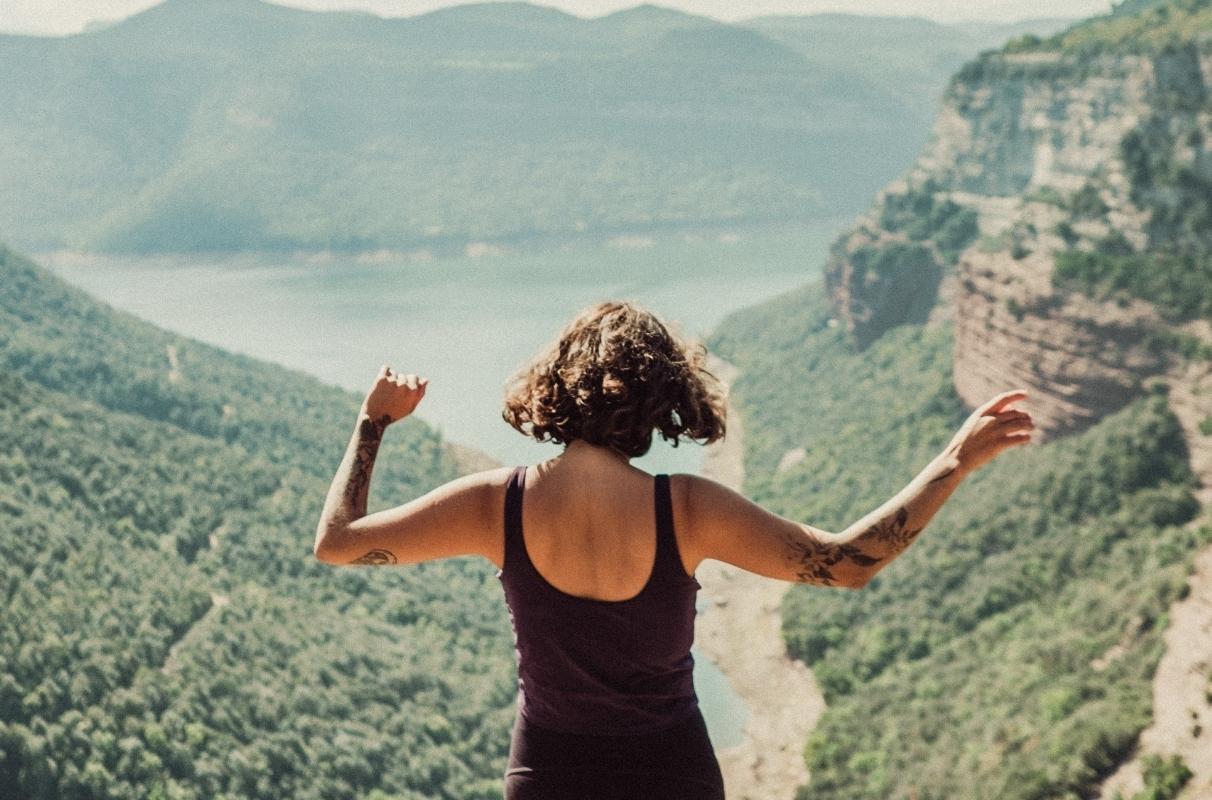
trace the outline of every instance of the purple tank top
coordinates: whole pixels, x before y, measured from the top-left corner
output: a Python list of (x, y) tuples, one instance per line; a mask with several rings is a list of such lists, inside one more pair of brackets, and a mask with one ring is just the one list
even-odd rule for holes
[(557, 589), (541, 575), (530, 560), (522, 535), (522, 506), (526, 466), (515, 467), (508, 484), (505, 503), (505, 562), (497, 574), (502, 584), (514, 633), (518, 673), (518, 713), (535, 726), (563, 732), (621, 735), (653, 732), (683, 721), (699, 709), (693, 682), (693, 658), (690, 652), (694, 633), (696, 592), (702, 587), (682, 566), (674, 532), (668, 474), (654, 475), (655, 559), (649, 579), (636, 596), (618, 602), (576, 597)]

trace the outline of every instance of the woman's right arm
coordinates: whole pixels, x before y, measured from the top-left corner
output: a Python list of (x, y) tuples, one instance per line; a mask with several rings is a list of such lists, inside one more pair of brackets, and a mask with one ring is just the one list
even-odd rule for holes
[(1028, 443), (1033, 423), (1028, 413), (1010, 407), (1027, 396), (1022, 390), (1001, 394), (974, 411), (945, 449), (896, 495), (840, 533), (832, 533), (786, 519), (759, 506), (732, 489), (705, 478), (695, 477), (690, 483), (691, 545), (700, 557), (724, 561), (756, 574), (781, 580), (859, 589), (912, 543), (962, 480), (1011, 445)]

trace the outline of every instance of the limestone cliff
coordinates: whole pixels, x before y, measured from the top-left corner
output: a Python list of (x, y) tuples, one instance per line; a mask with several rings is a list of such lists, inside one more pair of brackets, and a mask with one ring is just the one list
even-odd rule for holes
[(903, 322), (955, 320), (954, 383), (960, 396), (971, 405), (1013, 386), (1027, 386), (1042, 432), (1049, 435), (1076, 430), (1119, 408), (1143, 390), (1149, 378), (1169, 371), (1198, 348), (1202, 313), (1185, 309), (1183, 296), (1160, 304), (1131, 272), (1154, 268), (1159, 259), (1197, 259), (1206, 270), (1212, 226), (1191, 216), (1204, 189), (1212, 190), (1212, 117), (1212, 38), (1198, 32), (1160, 46), (1088, 46), (1087, 29), (1049, 42), (1027, 41), (984, 55), (964, 68), (951, 83), (928, 146), (905, 176), (881, 192), (871, 210), (834, 247), (825, 273), (834, 311), (860, 348)]

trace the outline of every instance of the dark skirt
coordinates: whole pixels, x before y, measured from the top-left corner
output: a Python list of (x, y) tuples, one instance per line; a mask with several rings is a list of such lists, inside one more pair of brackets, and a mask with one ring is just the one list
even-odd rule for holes
[(679, 800), (724, 800), (723, 778), (701, 712), (697, 710), (687, 719), (659, 732), (627, 736), (571, 734), (541, 728), (519, 716), (515, 718), (505, 782), (505, 800)]

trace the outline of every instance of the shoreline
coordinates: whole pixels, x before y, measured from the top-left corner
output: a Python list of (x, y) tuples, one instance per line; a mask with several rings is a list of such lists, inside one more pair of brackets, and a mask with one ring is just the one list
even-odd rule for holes
[(457, 236), (402, 243), (369, 243), (361, 247), (254, 247), (231, 250), (157, 250), (132, 252), (82, 249), (66, 245), (48, 245), (14, 249), (43, 265), (62, 264), (69, 266), (108, 260), (126, 263), (139, 262), (170, 268), (215, 263), (236, 263), (242, 260), (253, 266), (267, 263), (315, 266), (353, 262), (373, 267), (401, 263), (428, 263), (467, 258), (479, 259), (502, 255), (524, 256), (585, 247), (608, 247), (624, 249), (644, 249), (660, 242), (678, 239), (685, 241), (708, 240), (731, 243), (741, 238), (800, 229), (840, 230), (853, 221), (853, 214), (823, 214), (810, 218), (716, 220), (671, 222), (666, 224), (610, 227), (492, 237)]
[[(695, 641), (705, 655), (715, 663), (744, 702), (748, 711), (741, 744), (716, 750), (729, 800), (790, 800), (810, 778), (803, 754), (804, 745), (826, 705), (809, 667), (788, 657), (781, 633), (781, 600), (792, 584), (758, 576), (722, 562), (708, 559), (701, 564), (696, 574), (709, 605), (696, 619)], [(725, 440), (706, 447), (701, 474), (741, 492), (744, 478), (742, 426), (738, 413), (730, 406)], [(708, 368), (730, 387), (738, 372), (734, 366), (712, 355)]]

